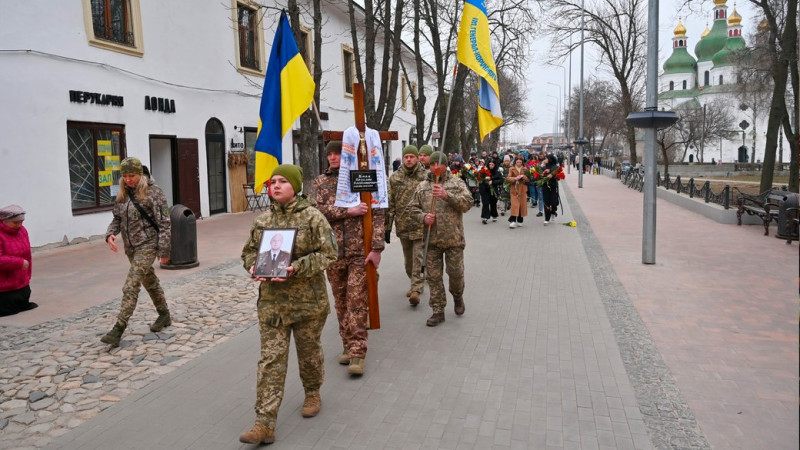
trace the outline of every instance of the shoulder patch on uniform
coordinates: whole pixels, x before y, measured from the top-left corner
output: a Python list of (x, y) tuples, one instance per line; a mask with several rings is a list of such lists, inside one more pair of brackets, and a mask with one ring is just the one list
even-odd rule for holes
[(161, 212), (162, 216), (166, 217), (169, 216), (169, 209), (167, 205), (162, 205), (161, 208)]

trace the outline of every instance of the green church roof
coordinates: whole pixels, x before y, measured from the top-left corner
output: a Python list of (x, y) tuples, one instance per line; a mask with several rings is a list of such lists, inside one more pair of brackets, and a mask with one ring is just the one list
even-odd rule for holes
[(730, 66), (734, 64), (733, 57), (734, 53), (747, 47), (744, 40), (741, 36), (728, 38), (724, 47), (712, 57), (714, 67)]
[(674, 49), (672, 55), (666, 60), (663, 67), (665, 74), (680, 73), (695, 73), (697, 65), (695, 58), (690, 55), (685, 47), (679, 47)]
[(711, 61), (714, 55), (724, 47), (728, 39), (727, 34), (727, 21), (724, 19), (719, 19), (714, 21), (713, 27), (708, 35), (700, 40), (695, 47), (695, 54), (697, 57), (697, 62)]

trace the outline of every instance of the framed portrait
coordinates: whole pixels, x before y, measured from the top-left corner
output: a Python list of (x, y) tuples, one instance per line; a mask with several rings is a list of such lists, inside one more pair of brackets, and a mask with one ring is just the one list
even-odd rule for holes
[(293, 228), (285, 228), (281, 229), (263, 229), (257, 257), (253, 277), (276, 278), (286, 278), (288, 274), (287, 269), (291, 263), (291, 257), (295, 241), (297, 229)]

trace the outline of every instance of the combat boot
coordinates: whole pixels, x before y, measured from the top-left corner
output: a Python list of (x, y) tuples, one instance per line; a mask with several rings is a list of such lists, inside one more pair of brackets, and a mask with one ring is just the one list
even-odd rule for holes
[(345, 349), (338, 357), (338, 361), (340, 365), (347, 365), (350, 363), (350, 359), (349, 355), (348, 350)]
[(101, 342), (111, 345), (113, 347), (118, 347), (120, 343), (122, 335), (126, 327), (121, 324), (117, 322), (112, 329), (105, 335), (101, 338)]
[(462, 296), (454, 299), (454, 310), (456, 315), (463, 315), (465, 311), (465, 304)]
[(242, 433), (239, 438), (239, 442), (250, 444), (272, 444), (275, 440), (274, 429), (265, 426), (259, 423), (255, 423), (251, 429)]
[(417, 292), (411, 292), (410, 296), (409, 297), (409, 301), (410, 305), (416, 307), (420, 302), (420, 294)]
[(359, 376), (364, 374), (365, 362), (363, 358), (351, 358), (350, 363), (348, 369), (348, 373), (351, 375), (355, 375)]
[(152, 332), (158, 332), (162, 330), (166, 327), (171, 325), (172, 323), (170, 314), (168, 310), (163, 311), (159, 311), (159, 315), (155, 322), (149, 327)]
[(426, 324), (427, 326), (434, 327), (441, 323), (445, 321), (445, 316), (443, 312), (436, 313), (436, 311), (428, 320), (427, 318)]
[(313, 394), (308, 394), (306, 395), (302, 409), (302, 417), (307, 418), (314, 417), (319, 413), (321, 406), (321, 400), (320, 393), (318, 392)]

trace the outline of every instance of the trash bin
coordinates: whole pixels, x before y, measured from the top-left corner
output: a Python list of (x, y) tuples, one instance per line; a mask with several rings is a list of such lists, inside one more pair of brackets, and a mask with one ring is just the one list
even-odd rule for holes
[(160, 265), (161, 268), (173, 270), (178, 269), (186, 269), (196, 267), (200, 264), (197, 258), (197, 245), (196, 218), (192, 211), (184, 205), (176, 204), (170, 210), (171, 234), (171, 248), (169, 261), (165, 264)]
[(798, 194), (789, 192), (787, 192), (787, 197), (785, 201), (781, 202), (778, 213), (778, 225), (777, 227), (776, 238), (787, 240), (787, 239), (794, 240), (798, 240), (798, 235), (791, 221), (793, 217), (788, 214), (787, 209), (790, 208), (798, 208)]

